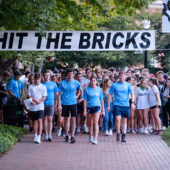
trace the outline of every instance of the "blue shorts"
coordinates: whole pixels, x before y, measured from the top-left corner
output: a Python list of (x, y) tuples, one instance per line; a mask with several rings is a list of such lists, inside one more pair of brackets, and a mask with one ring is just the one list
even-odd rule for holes
[(128, 106), (120, 106), (114, 105), (114, 112), (115, 116), (120, 116), (125, 118), (129, 118), (130, 116), (130, 107)]
[(88, 115), (89, 114), (93, 114), (97, 112), (100, 112), (100, 106), (96, 106), (94, 107), (88, 107), (87, 110)]

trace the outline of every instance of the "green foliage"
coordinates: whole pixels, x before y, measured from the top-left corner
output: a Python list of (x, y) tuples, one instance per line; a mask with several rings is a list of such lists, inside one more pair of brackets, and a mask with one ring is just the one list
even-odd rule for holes
[(163, 134), (161, 136), (164, 141), (168, 144), (169, 147), (170, 145), (170, 127), (167, 131), (163, 131)]
[(0, 153), (4, 153), (9, 150), (12, 145), (13, 145), (18, 141), (19, 141), (24, 134), (25, 132), (26, 134), (26, 130), (22, 129), (22, 128), (6, 125), (0, 125)]

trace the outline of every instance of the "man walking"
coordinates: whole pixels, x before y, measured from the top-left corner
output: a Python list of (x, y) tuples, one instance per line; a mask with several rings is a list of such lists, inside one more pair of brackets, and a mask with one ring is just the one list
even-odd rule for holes
[(58, 102), (58, 111), (61, 111), (62, 109), (62, 115), (64, 118), (64, 126), (66, 134), (65, 141), (68, 142), (69, 142), (69, 138), (70, 139), (68, 134), (69, 128), (69, 117), (71, 113), (71, 143), (75, 143), (76, 141), (76, 139), (74, 137), (76, 125), (77, 107), (77, 103), (76, 99), (79, 97), (81, 88), (80, 83), (74, 79), (73, 80), (74, 74), (74, 70), (70, 68), (70, 69), (67, 70), (66, 75), (66, 79), (62, 81), (59, 85)]
[(119, 74), (119, 81), (113, 84), (112, 85), (109, 91), (108, 103), (108, 107), (107, 110), (110, 111), (110, 104), (112, 96), (113, 94), (114, 98), (114, 113), (116, 117), (115, 119), (116, 121), (117, 141), (120, 141), (120, 127), (121, 125), (122, 133), (122, 137), (121, 142), (126, 142), (126, 138), (127, 122), (127, 117), (128, 119), (130, 115), (129, 98), (129, 94), (131, 94), (132, 104), (132, 106), (130, 107), (134, 108), (135, 106), (134, 107), (135, 98), (132, 86), (131, 85), (131, 84), (125, 81), (126, 76), (124, 75), (127, 74), (123, 71), (120, 71)]
[(53, 123), (54, 107), (54, 94), (56, 94), (57, 96), (58, 90), (56, 83), (55, 83), (51, 81), (50, 80), (50, 73), (47, 69), (43, 74), (44, 80), (42, 83), (45, 87), (46, 86), (47, 91), (47, 95), (46, 99), (44, 103), (45, 104), (44, 115), (43, 121), (44, 125), (45, 135), (45, 139), (46, 141), (50, 141), (51, 143), (52, 139), (52, 127)]

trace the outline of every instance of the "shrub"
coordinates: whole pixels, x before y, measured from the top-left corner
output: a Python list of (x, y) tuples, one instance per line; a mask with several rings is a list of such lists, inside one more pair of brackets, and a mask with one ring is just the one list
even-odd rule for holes
[(18, 141), (19, 141), (24, 134), (25, 132), (26, 134), (26, 130), (19, 127), (17, 127), (6, 125), (0, 125), (0, 153), (4, 153), (9, 150), (12, 145), (13, 145)]

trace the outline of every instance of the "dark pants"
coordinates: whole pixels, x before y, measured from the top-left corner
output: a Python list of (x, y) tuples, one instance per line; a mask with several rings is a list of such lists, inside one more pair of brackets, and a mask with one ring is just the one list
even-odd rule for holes
[(167, 126), (165, 127), (168, 128), (168, 122), (169, 124), (168, 118), (168, 114), (170, 118), (170, 104), (166, 103), (165, 106), (162, 107), (163, 110), (162, 111), (163, 122), (163, 126)]

